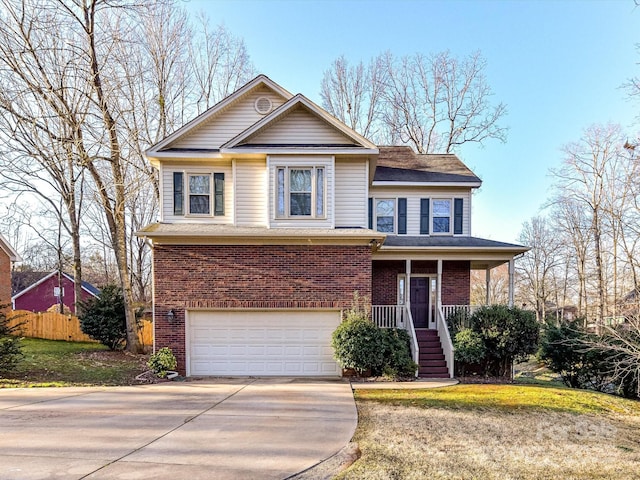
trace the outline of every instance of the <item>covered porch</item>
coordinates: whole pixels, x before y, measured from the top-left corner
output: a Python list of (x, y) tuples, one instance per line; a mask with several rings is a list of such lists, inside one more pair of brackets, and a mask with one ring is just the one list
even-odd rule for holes
[[(508, 263), (508, 303), (513, 306), (514, 291), (515, 258), (527, 250), (525, 247), (469, 237), (435, 238), (439, 242), (448, 241), (449, 245), (432, 246), (433, 237), (421, 237), (417, 240), (428, 245), (397, 245), (397, 237), (391, 237), (373, 254), (372, 277), (372, 319), (381, 328), (401, 328), (407, 330), (411, 338), (414, 361), (420, 365), (419, 374), (423, 376), (432, 376), (446, 373), (452, 378), (454, 369), (453, 348), (446, 320), (451, 313), (461, 308), (471, 312), (480, 305), (471, 305), (471, 270), (484, 270), (488, 293), (490, 291), (492, 269)], [(406, 237), (399, 240), (406, 242), (416, 237)]]

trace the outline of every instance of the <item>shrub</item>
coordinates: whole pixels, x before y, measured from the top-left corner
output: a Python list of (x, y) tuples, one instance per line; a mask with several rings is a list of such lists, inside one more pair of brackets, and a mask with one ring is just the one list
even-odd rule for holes
[(124, 300), (122, 289), (114, 285), (107, 285), (101, 292), (99, 296), (84, 302), (80, 302), (80, 314), (79, 318), (82, 331), (87, 335), (113, 350), (123, 347), (125, 343), (127, 333)]
[(5, 373), (11, 371), (19, 362), (22, 356), (21, 345), (21, 337), (18, 335), (20, 324), (9, 326), (9, 319), (6, 315), (8, 305), (0, 305), (0, 373)]
[(471, 316), (468, 310), (464, 308), (456, 308), (447, 318), (447, 322), (449, 329), (451, 337), (455, 337), (458, 332), (463, 329), (469, 328), (470, 324), (470, 320)]
[(171, 349), (167, 347), (163, 347), (150, 356), (147, 366), (160, 378), (165, 378), (168, 372), (174, 370), (177, 366), (177, 361)]
[(588, 344), (595, 340), (595, 336), (583, 331), (579, 326), (584, 320), (578, 319), (572, 322), (566, 322), (556, 325), (550, 323), (546, 324), (542, 335), (538, 357), (554, 372), (560, 375), (564, 384), (573, 388), (586, 388), (601, 391), (607, 390), (610, 385), (609, 373), (611, 369), (609, 362), (610, 355), (599, 349), (590, 348)]
[(350, 316), (343, 321), (332, 334), (332, 345), (334, 349), (334, 357), (343, 368), (352, 369), (361, 375), (369, 370), (374, 373), (381, 370), (384, 364), (384, 343), (382, 331), (368, 319), (361, 316)]
[(374, 374), (383, 374), (387, 376), (395, 378), (400, 377), (413, 377), (418, 366), (412, 359), (410, 347), (410, 337), (407, 331), (399, 329), (381, 329), (382, 338), (382, 342), (384, 346), (382, 372), (374, 372)]
[(514, 361), (522, 361), (537, 350), (539, 338), (539, 326), (535, 318), (535, 314), (515, 307), (509, 307), (502, 305), (493, 305), (480, 308), (466, 320), (462, 312), (456, 316), (451, 323), (456, 351), (455, 357), (458, 362), (457, 369), (463, 372), (469, 366), (473, 365), (475, 370), (486, 376), (506, 377), (511, 375), (511, 367)]

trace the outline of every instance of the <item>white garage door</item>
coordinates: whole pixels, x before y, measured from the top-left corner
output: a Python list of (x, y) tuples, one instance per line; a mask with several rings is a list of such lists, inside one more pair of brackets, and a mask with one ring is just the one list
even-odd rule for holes
[(340, 322), (340, 312), (334, 311), (188, 311), (188, 375), (243, 376), (247, 375), (335, 376), (340, 375), (340, 369), (334, 359), (331, 344), (331, 335)]

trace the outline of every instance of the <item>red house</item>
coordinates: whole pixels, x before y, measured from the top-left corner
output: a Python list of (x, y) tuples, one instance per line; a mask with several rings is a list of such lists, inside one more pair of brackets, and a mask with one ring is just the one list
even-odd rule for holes
[[(13, 310), (26, 310), (34, 312), (39, 312), (46, 311), (51, 307), (60, 303), (60, 295), (62, 295), (62, 301), (65, 307), (74, 313), (76, 300), (74, 296), (74, 287), (75, 281), (73, 276), (65, 273), (58, 275), (58, 271), (54, 271), (49, 273), (41, 272), (41, 278), (25, 288), (22, 288), (12, 296)], [(92, 297), (97, 297), (101, 291), (87, 282), (82, 282), (82, 301), (85, 301)], [(14, 284), (19, 283), (14, 281)]]

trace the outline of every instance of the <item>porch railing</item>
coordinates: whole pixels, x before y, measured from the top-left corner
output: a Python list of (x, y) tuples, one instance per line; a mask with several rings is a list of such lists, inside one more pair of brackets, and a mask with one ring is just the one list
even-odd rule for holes
[(380, 328), (398, 328), (405, 329), (409, 335), (411, 340), (410, 344), (413, 361), (417, 364), (419, 363), (419, 347), (411, 314), (405, 305), (375, 305), (371, 307), (371, 314), (373, 322)]
[(454, 313), (458, 310), (464, 310), (470, 315), (474, 313), (478, 309), (482, 306), (480, 305), (442, 305), (442, 309), (443, 317), (446, 321), (450, 315)]
[(371, 307), (371, 313), (373, 322), (380, 328), (397, 328), (406, 329), (406, 319), (408, 311), (404, 305), (375, 305)]
[(454, 349), (448, 327), (443, 311), (445, 306), (441, 308), (436, 308), (437, 316), (438, 317), (436, 323), (441, 344), (447, 365), (450, 379), (454, 377)]

